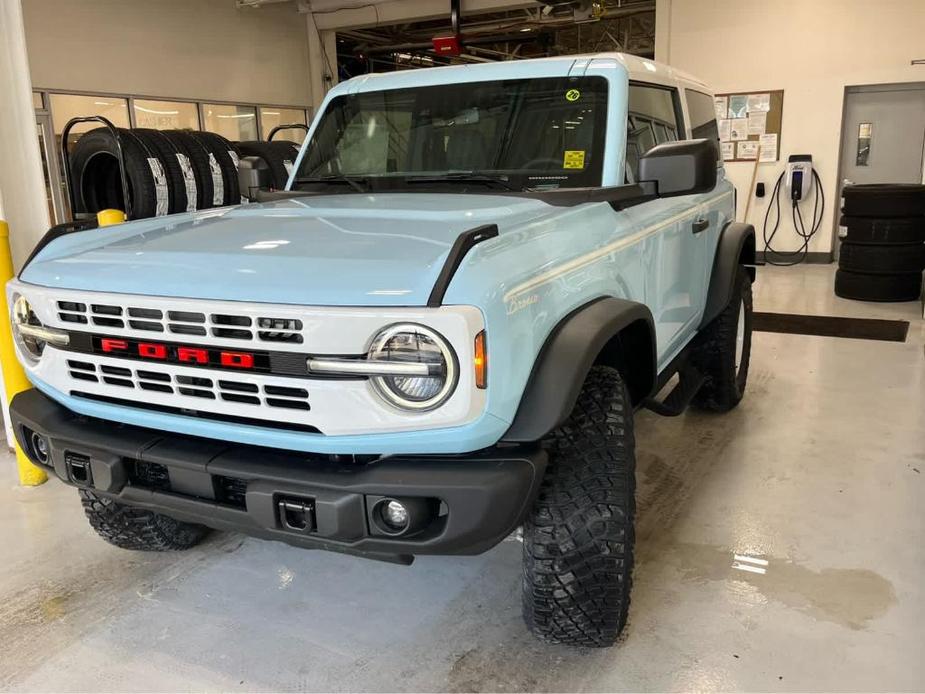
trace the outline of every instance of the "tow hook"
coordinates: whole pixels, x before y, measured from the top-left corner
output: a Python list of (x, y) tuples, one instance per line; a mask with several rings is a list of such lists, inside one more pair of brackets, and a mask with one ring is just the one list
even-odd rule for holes
[(287, 530), (303, 533), (310, 533), (316, 529), (314, 500), (280, 498), (277, 503), (280, 525)]

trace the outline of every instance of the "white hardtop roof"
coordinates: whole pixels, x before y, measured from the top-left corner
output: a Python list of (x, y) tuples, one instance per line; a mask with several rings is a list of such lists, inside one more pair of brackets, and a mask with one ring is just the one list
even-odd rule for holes
[(532, 59), (459, 65), (368, 74), (353, 78), (335, 87), (333, 91), (339, 94), (344, 93), (440, 84), (456, 81), (465, 82), (511, 78), (525, 78), (551, 75), (586, 74), (587, 66), (600, 67), (620, 65), (627, 71), (630, 80), (696, 87), (710, 91), (705, 83), (684, 72), (653, 60), (625, 53), (609, 52), (593, 54), (571, 55)]

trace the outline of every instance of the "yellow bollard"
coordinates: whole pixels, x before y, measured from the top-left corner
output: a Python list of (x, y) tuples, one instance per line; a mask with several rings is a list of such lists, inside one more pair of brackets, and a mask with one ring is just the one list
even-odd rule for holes
[(115, 209), (105, 209), (97, 212), (97, 220), (100, 227), (121, 223), (126, 221), (126, 216), (123, 211)]
[[(14, 277), (13, 265), (9, 243), (9, 228), (5, 221), (0, 220), (0, 281), (2, 285), (0, 293), (0, 360), (6, 395), (9, 402), (17, 394), (32, 387), (15, 355), (9, 309), (7, 302), (5, 287), (6, 282)], [(32, 464), (17, 442), (15, 447), (20, 483), (25, 486), (34, 486), (42, 484), (48, 479), (46, 473), (40, 468)]]

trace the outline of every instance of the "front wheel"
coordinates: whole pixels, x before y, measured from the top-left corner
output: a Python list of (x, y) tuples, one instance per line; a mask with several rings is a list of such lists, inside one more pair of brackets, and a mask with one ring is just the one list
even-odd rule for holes
[(744, 395), (749, 369), (752, 332), (752, 296), (751, 279), (745, 267), (738, 266), (732, 298), (721, 314), (714, 319), (701, 333), (692, 354), (692, 362), (707, 379), (692, 403), (702, 409), (725, 413), (738, 405)]
[(591, 369), (569, 419), (552, 436), (549, 445), (549, 462), (537, 501), (524, 525), (523, 552), (523, 615), (529, 629), (543, 641), (581, 646), (602, 647), (613, 645), (625, 625), (629, 607), (634, 545), (635, 467), (632, 405), (624, 382), (618, 370), (597, 365)]
[(200, 542), (209, 531), (205, 526), (180, 521), (156, 512), (128, 506), (86, 490), (78, 490), (85, 514), (91, 526), (101, 538), (113, 545), (125, 549), (147, 551), (161, 551), (184, 550), (192, 547)]

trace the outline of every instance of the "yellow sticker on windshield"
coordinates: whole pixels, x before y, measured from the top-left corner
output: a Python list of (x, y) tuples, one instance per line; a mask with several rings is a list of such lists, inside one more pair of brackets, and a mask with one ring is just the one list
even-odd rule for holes
[(563, 168), (568, 169), (584, 169), (585, 154), (585, 150), (570, 150), (564, 152)]
[(567, 101), (572, 102), (577, 101), (580, 97), (580, 91), (577, 89), (571, 89), (566, 92), (565, 99), (566, 97)]

